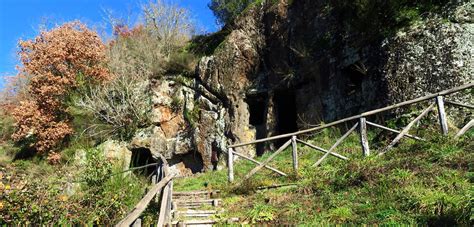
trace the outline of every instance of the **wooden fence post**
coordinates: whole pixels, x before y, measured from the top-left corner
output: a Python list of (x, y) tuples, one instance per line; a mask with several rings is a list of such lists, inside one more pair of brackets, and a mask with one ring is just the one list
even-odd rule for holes
[(141, 223), (141, 219), (139, 218), (137, 219), (133, 222), (132, 227), (141, 227), (142, 226)]
[(292, 140), (291, 138), (292, 144), (292, 150), (293, 164), (293, 168), (295, 172), (296, 175), (298, 172), (298, 156), (297, 149), (296, 136), (292, 136)]
[(444, 105), (444, 100), (443, 96), (437, 96), (436, 99), (436, 101), (438, 109), (438, 113), (441, 129), (443, 135), (447, 135), (448, 133), (448, 127), (446, 115)]
[(367, 136), (367, 128), (366, 119), (365, 117), (361, 117), (359, 120), (359, 128), (360, 140), (363, 153), (364, 156), (369, 156), (370, 154), (370, 149)]
[(459, 138), (460, 137), (467, 132), (470, 128), (474, 127), (474, 119), (473, 119), (468, 123), (456, 134), (455, 138)]
[(164, 224), (168, 224), (171, 220), (172, 216), (171, 209), (172, 211), (172, 204), (173, 186), (173, 180), (171, 180), (168, 184), (168, 193), (167, 202), (166, 217), (166, 223)]
[(233, 156), (233, 149), (231, 148), (229, 148), (228, 153), (228, 180), (231, 184), (234, 180), (234, 176), (233, 159), (234, 159)]

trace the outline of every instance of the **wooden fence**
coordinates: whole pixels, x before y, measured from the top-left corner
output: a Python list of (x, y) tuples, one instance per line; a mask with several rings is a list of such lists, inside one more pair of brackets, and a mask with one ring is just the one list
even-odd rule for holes
[[(237, 156), (254, 163), (258, 165), (243, 177), (242, 182), (248, 179), (264, 167), (283, 176), (287, 176), (287, 174), (275, 168), (268, 165), (271, 160), (288, 147), (292, 145), (292, 159), (294, 172), (298, 172), (298, 159), (297, 142), (323, 153), (324, 155), (312, 165), (318, 167), (329, 155), (344, 160), (348, 160), (348, 158), (334, 151), (349, 135), (357, 130), (359, 134), (360, 143), (363, 155), (368, 157), (371, 153), (370, 146), (367, 134), (368, 126), (374, 127), (389, 131), (398, 135), (383, 149), (377, 155), (382, 155), (391, 149), (404, 137), (416, 140), (425, 140), (421, 138), (408, 133), (411, 128), (425, 116), (436, 107), (439, 118), (439, 122), (442, 134), (447, 136), (448, 132), (448, 123), (445, 110), (445, 104), (465, 108), (474, 109), (474, 105), (460, 103), (447, 99), (446, 96), (474, 87), (474, 82), (433, 94), (428, 95), (415, 99), (399, 103), (386, 107), (373, 110), (357, 115), (339, 120), (323, 125), (295, 132), (255, 140), (250, 142), (235, 144), (230, 146), (227, 153), (228, 169), (228, 182), (234, 182), (234, 157)], [(387, 111), (426, 101), (432, 103), (422, 111), (419, 115), (400, 131), (373, 122), (367, 121), (367, 117)], [(356, 123), (327, 150), (299, 139), (298, 136), (304, 134), (317, 131), (344, 123), (350, 122)], [(235, 151), (235, 148), (252, 145), (284, 138), (290, 139), (279, 148), (265, 160), (260, 162)], [(458, 131), (455, 137), (461, 136), (474, 126), (474, 118), (471, 121)]]
[(169, 165), (164, 157), (161, 157), (162, 165), (157, 168), (152, 177), (152, 187), (140, 201), (125, 218), (115, 225), (122, 227), (135, 226), (141, 226), (141, 221), (140, 216), (145, 210), (151, 201), (155, 198), (155, 202), (160, 202), (160, 209), (157, 220), (157, 226), (163, 226), (171, 221), (171, 214), (173, 182), (174, 175), (169, 172)]

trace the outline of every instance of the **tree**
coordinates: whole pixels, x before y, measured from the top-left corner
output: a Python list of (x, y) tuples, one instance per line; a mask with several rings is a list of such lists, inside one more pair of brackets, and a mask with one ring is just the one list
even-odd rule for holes
[(78, 22), (70, 22), (49, 31), (43, 31), (33, 40), (19, 42), (19, 52), (21, 63), (20, 74), (28, 75), (29, 79), (27, 87), (29, 98), (20, 102), (13, 112), (16, 130), (12, 137), (17, 142), (25, 142), (40, 153), (54, 150), (62, 143), (67, 136), (72, 134), (74, 129), (70, 126), (71, 116), (66, 112), (68, 96), (80, 83), (93, 83), (107, 80), (109, 76), (108, 69), (104, 66), (106, 59), (105, 52), (106, 48), (96, 32), (90, 30), (84, 25)]
[(211, 1), (208, 6), (213, 12), (216, 17), (219, 24), (224, 25), (231, 22), (244, 10), (252, 3), (258, 1), (256, 0), (211, 0)]
[[(133, 28), (121, 23), (112, 24), (114, 37), (108, 45), (108, 64), (110, 71), (114, 74), (114, 78), (104, 84), (93, 86), (74, 102), (78, 109), (83, 110), (92, 116), (93, 122), (87, 127), (86, 132), (92, 137), (99, 139), (114, 137), (124, 140), (130, 139), (138, 128), (146, 126), (149, 122), (150, 113), (153, 108), (151, 98), (150, 79), (158, 79), (167, 74), (171, 74), (195, 70), (192, 63), (193, 56), (185, 52), (184, 47), (191, 37), (194, 30), (194, 25), (186, 9), (166, 2), (162, 0), (156, 0), (142, 5), (143, 23), (138, 23)], [(112, 19), (111, 22), (123, 20)]]

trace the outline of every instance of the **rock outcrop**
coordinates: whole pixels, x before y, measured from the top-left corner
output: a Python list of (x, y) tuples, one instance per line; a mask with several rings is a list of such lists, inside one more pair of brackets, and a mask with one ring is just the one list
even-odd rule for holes
[[(283, 0), (276, 4), (272, 0), (262, 5), (256, 4), (248, 9), (231, 25), (225, 28), (231, 30), (213, 53), (200, 59), (194, 77), (166, 77), (153, 82), (153, 101), (152, 125), (139, 131), (128, 146), (132, 152), (142, 149), (149, 150), (154, 159), (164, 155), (183, 175), (198, 171), (218, 168), (224, 152), (229, 144), (244, 142), (276, 134), (284, 133), (353, 115), (365, 111), (420, 96), (472, 81), (474, 76), (473, 52), (474, 48), (473, 3), (464, 3), (449, 9), (448, 19), (433, 15), (400, 30), (389, 36), (383, 36), (370, 28), (384, 26), (377, 21), (364, 21), (359, 25), (346, 15), (328, 6), (327, 1), (302, 0), (288, 1)], [(262, 153), (268, 146), (275, 145), (271, 143), (254, 147), (237, 148), (239, 152), (252, 156)]]

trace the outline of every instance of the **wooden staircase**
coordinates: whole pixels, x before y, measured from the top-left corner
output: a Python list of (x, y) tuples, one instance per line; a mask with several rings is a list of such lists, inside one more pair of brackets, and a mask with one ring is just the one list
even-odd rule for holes
[(221, 207), (220, 209), (221, 201), (219, 198), (219, 191), (191, 191), (187, 192), (173, 192), (172, 201), (172, 218), (171, 225), (174, 226), (212, 226), (218, 223), (215, 216), (223, 211)]

